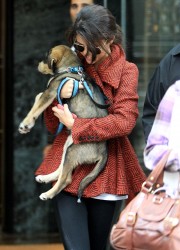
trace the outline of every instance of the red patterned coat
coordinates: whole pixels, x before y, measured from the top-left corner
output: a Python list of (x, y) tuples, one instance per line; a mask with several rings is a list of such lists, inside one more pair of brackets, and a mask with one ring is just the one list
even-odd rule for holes
[[(78, 118), (75, 120), (72, 132), (73, 142), (76, 144), (95, 141), (107, 140), (108, 148), (108, 158), (105, 169), (100, 174), (85, 190), (83, 196), (86, 197), (93, 197), (103, 193), (122, 195), (128, 194), (130, 199), (138, 192), (140, 191), (142, 183), (145, 179), (145, 176), (140, 166), (136, 155), (127, 137), (131, 132), (135, 125), (138, 114), (138, 96), (137, 92), (138, 74), (138, 68), (132, 63), (128, 62), (122, 49), (118, 45), (113, 45), (112, 50), (111, 57), (108, 57), (95, 69), (93, 65), (84, 65), (86, 71), (96, 82), (101, 88), (104, 93), (112, 103), (108, 110), (109, 114), (107, 117), (101, 118), (86, 119)], [(50, 173), (58, 168), (61, 160), (63, 147), (67, 137), (66, 129), (62, 129), (64, 130), (57, 136), (49, 153), (37, 170), (35, 174), (37, 175)], [(76, 168), (73, 174), (72, 183), (66, 187), (66, 191), (76, 195), (80, 181), (91, 171), (94, 165), (83, 165)], [(50, 132), (55, 133), (59, 122), (57, 118), (53, 114), (51, 105), (45, 112), (45, 119), (46, 125)]]

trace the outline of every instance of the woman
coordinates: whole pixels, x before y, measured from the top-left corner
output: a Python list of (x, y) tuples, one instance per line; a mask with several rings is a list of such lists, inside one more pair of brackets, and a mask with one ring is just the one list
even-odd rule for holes
[[(72, 131), (73, 142), (76, 144), (86, 142), (106, 140), (108, 145), (108, 160), (105, 168), (97, 178), (85, 189), (81, 204), (77, 203), (77, 191), (80, 181), (92, 170), (93, 166), (79, 166), (74, 172), (72, 182), (66, 189), (54, 198), (57, 208), (57, 218), (63, 240), (65, 249), (88, 250), (100, 250), (105, 249), (110, 230), (115, 207), (118, 200), (120, 204), (123, 199), (132, 198), (136, 193), (140, 191), (141, 185), (144, 180), (144, 176), (134, 151), (128, 139), (128, 137), (135, 125), (138, 114), (138, 97), (137, 93), (138, 73), (137, 67), (132, 63), (127, 62), (121, 44), (122, 40), (120, 28), (116, 23), (114, 16), (104, 7), (96, 5), (92, 5), (83, 8), (78, 15), (76, 20), (69, 34), (68, 39), (75, 48), (78, 55), (81, 59), (87, 73), (95, 80), (97, 84), (110, 101), (111, 105), (108, 110), (109, 115), (103, 118), (83, 119), (79, 118), (73, 119), (67, 105), (64, 105), (64, 111), (59, 110), (56, 106), (48, 108), (45, 113), (46, 124), (49, 130), (53, 133), (56, 131), (59, 121)], [(56, 138), (50, 152), (35, 174), (47, 174), (57, 169), (62, 154), (63, 144), (67, 137), (65, 129)], [(73, 87), (71, 79), (63, 88), (61, 92), (61, 98), (67, 98), (71, 97)]]

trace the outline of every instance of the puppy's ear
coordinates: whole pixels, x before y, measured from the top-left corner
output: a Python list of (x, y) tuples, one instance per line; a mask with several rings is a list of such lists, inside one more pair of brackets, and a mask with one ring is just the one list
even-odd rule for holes
[(53, 72), (54, 73), (56, 69), (56, 64), (57, 60), (54, 58), (52, 58), (48, 57), (48, 64), (49, 70), (50, 68)]

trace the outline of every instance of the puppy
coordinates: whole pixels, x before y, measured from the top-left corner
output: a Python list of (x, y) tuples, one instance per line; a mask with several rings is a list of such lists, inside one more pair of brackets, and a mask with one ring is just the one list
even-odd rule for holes
[[(36, 120), (39, 116), (53, 101), (57, 96), (57, 91), (60, 83), (65, 77), (70, 77), (82, 82), (82, 84), (87, 84), (89, 88), (79, 89), (78, 94), (72, 98), (66, 100), (70, 110), (73, 113), (77, 116), (83, 118), (104, 117), (108, 114), (107, 109), (108, 105), (105, 106), (104, 97), (98, 87), (83, 74), (81, 70), (74, 72), (74, 69), (80, 68), (81, 64), (76, 54), (68, 47), (63, 45), (59, 45), (51, 49), (48, 54), (47, 61), (43, 61), (39, 63), (38, 70), (43, 74), (49, 74), (53, 76), (49, 81), (48, 87), (44, 92), (37, 95), (33, 106), (28, 114), (19, 126), (19, 132), (23, 134), (28, 133), (35, 124)], [(85, 188), (94, 180), (103, 169), (107, 160), (107, 146), (105, 141), (87, 143), (73, 144), (72, 135), (70, 133), (65, 143), (63, 150), (62, 160), (57, 170), (47, 175), (40, 175), (36, 176), (36, 182), (45, 183), (56, 181), (55, 185), (48, 191), (40, 195), (40, 199), (44, 200), (51, 199), (69, 184), (72, 182), (72, 172), (77, 166), (85, 163), (90, 164), (94, 163), (96, 164), (93, 170), (81, 182), (78, 191), (79, 202)], [(91, 95), (88, 94), (90, 89)]]

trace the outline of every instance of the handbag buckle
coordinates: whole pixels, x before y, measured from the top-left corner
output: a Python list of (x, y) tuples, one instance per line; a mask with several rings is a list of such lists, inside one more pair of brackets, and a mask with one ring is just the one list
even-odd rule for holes
[(154, 195), (152, 202), (153, 200), (153, 203), (157, 204), (161, 204), (163, 201), (163, 197), (155, 195), (155, 197)]
[(153, 187), (152, 183), (145, 181), (144, 183), (143, 181), (142, 188), (143, 189), (142, 192), (143, 190), (149, 193), (152, 191)]
[(127, 225), (132, 226), (135, 224), (136, 218), (136, 213), (132, 212), (129, 212), (127, 215)]

